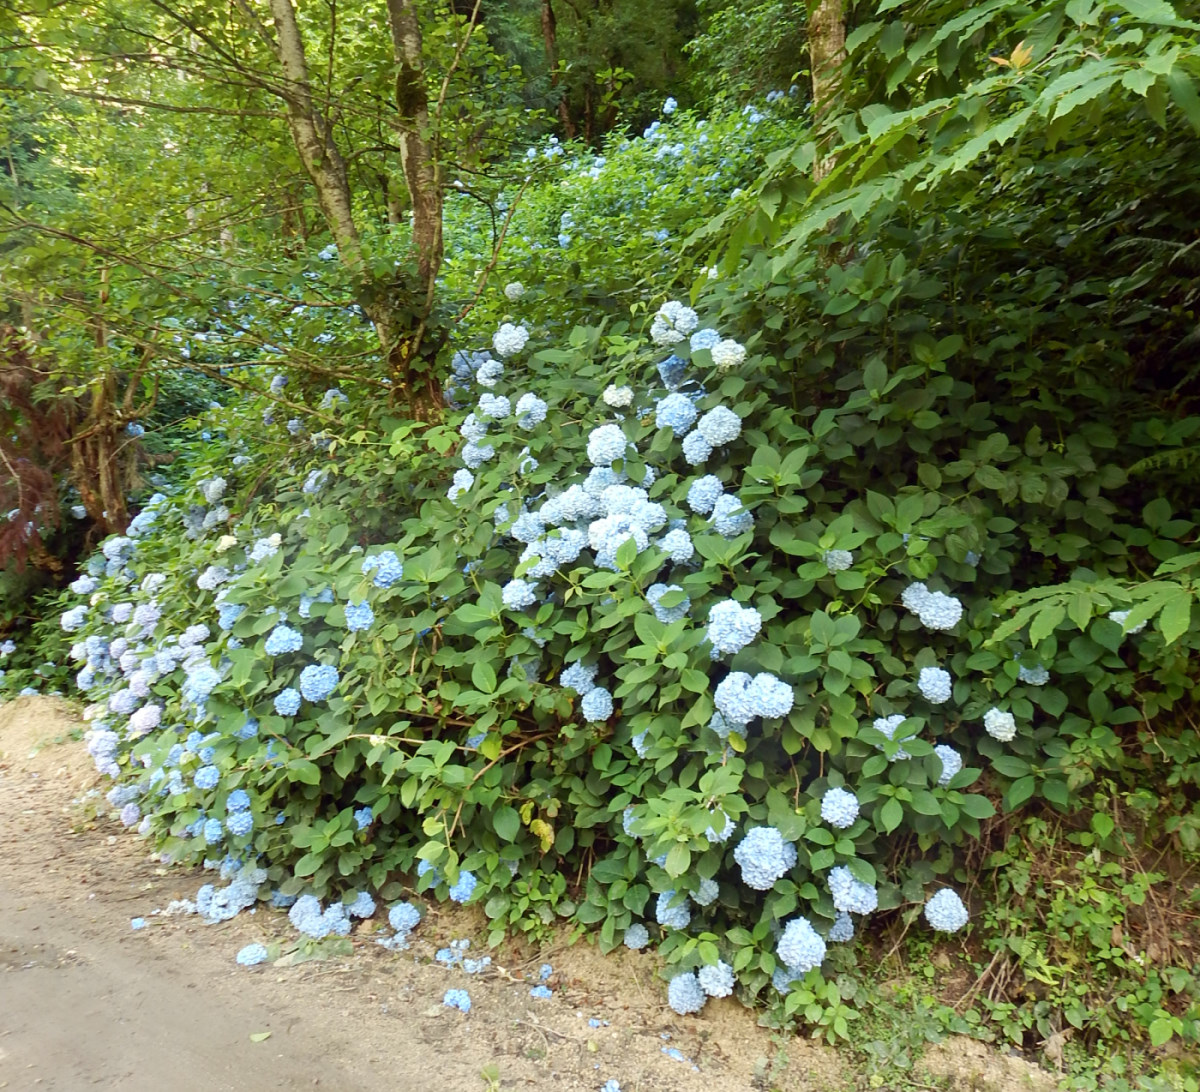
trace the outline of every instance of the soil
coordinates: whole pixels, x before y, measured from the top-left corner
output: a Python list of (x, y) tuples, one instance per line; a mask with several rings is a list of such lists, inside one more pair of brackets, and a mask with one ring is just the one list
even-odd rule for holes
[[(863, 1086), (846, 1057), (811, 1039), (782, 1037), (757, 1025), (754, 1014), (731, 999), (710, 1002), (700, 1016), (681, 1018), (670, 1012), (654, 955), (621, 950), (606, 957), (585, 943), (551, 946), (537, 953), (501, 946), (486, 974), (469, 976), (436, 963), (432, 953), (453, 938), (484, 938), (483, 919), (468, 909), (431, 907), (409, 951), (392, 953), (372, 943), (373, 921), (358, 926), (350, 956), (283, 966), (239, 967), (233, 957), (244, 944), (295, 939), (285, 915), (263, 908), (218, 926), (192, 916), (154, 914), (175, 899), (190, 898), (212, 874), (161, 865), (112, 818), (78, 733), (81, 725), (66, 702), (29, 697), (0, 705), (0, 841), (6, 864), (0, 879), (0, 1088), (196, 1092), (321, 1088), (375, 1092), (492, 1092), (534, 1088), (594, 1092), (615, 1078), (623, 1091), (840, 1092)], [(940, 1088), (995, 1092), (1054, 1088), (1051, 1075), (967, 1039), (931, 1048), (921, 1078)], [(528, 993), (541, 963), (552, 963), (552, 1000), (533, 1000)], [(473, 1002), (468, 1016), (441, 1004), (448, 988), (466, 988)]]

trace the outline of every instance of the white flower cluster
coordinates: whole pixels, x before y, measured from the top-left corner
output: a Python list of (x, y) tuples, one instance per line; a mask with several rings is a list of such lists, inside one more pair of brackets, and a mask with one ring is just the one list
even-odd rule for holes
[(517, 326), (511, 323), (503, 323), (493, 337), (493, 347), (501, 358), (507, 358), (518, 353), (524, 348), (529, 336), (528, 331), (522, 326)]
[(669, 301), (660, 308), (652, 322), (650, 336), (655, 345), (665, 347), (679, 343), (698, 328), (699, 320), (696, 312), (677, 301)]
[(632, 405), (634, 393), (630, 386), (618, 386), (611, 384), (605, 388), (602, 397), (604, 403), (611, 408), (626, 408)]
[(906, 608), (917, 615), (922, 625), (931, 630), (938, 631), (947, 631), (953, 628), (962, 617), (963, 609), (961, 601), (954, 597), (941, 592), (931, 592), (924, 583), (918, 582), (908, 586), (902, 594), (901, 601)]
[(1012, 713), (993, 707), (985, 712), (983, 720), (985, 729), (988, 735), (1000, 742), (1008, 742), (1016, 737), (1016, 722)]

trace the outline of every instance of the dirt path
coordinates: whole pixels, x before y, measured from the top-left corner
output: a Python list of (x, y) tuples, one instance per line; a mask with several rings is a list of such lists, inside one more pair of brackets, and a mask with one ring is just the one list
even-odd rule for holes
[[(283, 915), (264, 909), (215, 927), (191, 917), (153, 915), (173, 899), (190, 897), (212, 875), (162, 867), (147, 857), (145, 843), (120, 831), (103, 806), (94, 820), (76, 801), (95, 783), (83, 745), (67, 740), (78, 724), (66, 706), (48, 699), (22, 699), (0, 709), (0, 1089), (121, 1089), (127, 1092), (214, 1092), (315, 1087), (366, 1092), (484, 1092), (484, 1068), (493, 1067), (498, 1088), (595, 1092), (610, 1078), (625, 1092), (692, 1090), (731, 1092), (841, 1092), (857, 1085), (835, 1052), (802, 1039), (783, 1044), (734, 1001), (710, 1003), (699, 1018), (679, 1019), (667, 1008), (652, 956), (622, 951), (606, 958), (587, 945), (529, 954), (535, 968), (545, 959), (555, 966), (552, 1000), (533, 1001), (516, 952), (500, 950), (488, 975), (470, 977), (432, 962), (433, 951), (457, 937), (482, 938), (481, 920), (468, 912), (431, 909), (410, 952), (389, 953), (371, 942), (369, 922), (355, 935), (353, 957), (281, 967), (240, 968), (233, 958), (243, 944), (295, 936)], [(940, 1073), (950, 1086), (1004, 1092), (1054, 1085), (1030, 1066), (970, 1043), (946, 1055), (976, 1060)], [(442, 1005), (443, 994), (451, 987), (468, 989), (473, 1009), (467, 1017)], [(134, 917), (145, 918), (147, 928), (131, 929)]]

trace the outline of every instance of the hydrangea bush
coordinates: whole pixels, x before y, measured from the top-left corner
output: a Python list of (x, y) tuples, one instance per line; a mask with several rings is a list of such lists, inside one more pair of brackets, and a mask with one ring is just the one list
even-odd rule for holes
[[(931, 368), (912, 364), (885, 381), (874, 374), (812, 420), (780, 398), (776, 362), (751, 354), (730, 367), (715, 360), (714, 347), (732, 340), (679, 301), (650, 314), (647, 336), (577, 327), (562, 346), (541, 347), (508, 329), (455, 374), (456, 418), (422, 433), (393, 421), (383, 448), (335, 439), (278, 471), (237, 454), (262, 415), (253, 403), (228, 421), (228, 438), (187, 486), (157, 500), (130, 536), (105, 542), (61, 615), (89, 715), (88, 745), (100, 769), (120, 783), (122, 814), (169, 859), (261, 868), (263, 883), (303, 898), (292, 909), (365, 887), (388, 899), (400, 894), (397, 877), (456, 902), (480, 902), (499, 931), (567, 917), (597, 929), (602, 945), (641, 947), (653, 933), (676, 968), (671, 1004), (689, 1012), (738, 985), (749, 995), (773, 986), (791, 1011), (805, 995), (792, 990), (876, 911), (911, 906), (937, 931), (964, 927), (971, 897), (956, 851), (994, 814), (997, 794), (980, 792), (983, 770), (1011, 808), (1035, 793), (1064, 806), (1095, 741), (1084, 661), (1060, 656), (1052, 634), (1017, 633), (995, 648), (992, 597), (1013, 586), (1012, 568), (1023, 547), (1016, 521), (980, 502), (977, 482), (1003, 451), (978, 413), (956, 469), (929, 463), (925, 422), (894, 430), (916, 461), (912, 479), (863, 457), (863, 407), (928, 391)], [(1107, 471), (1081, 464), (1043, 514), (1070, 522), (1072, 490), (1095, 495)], [(340, 410), (352, 438), (353, 403)]]

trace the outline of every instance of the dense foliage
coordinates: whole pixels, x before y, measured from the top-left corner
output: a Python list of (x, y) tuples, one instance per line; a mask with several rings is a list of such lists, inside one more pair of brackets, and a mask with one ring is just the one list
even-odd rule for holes
[[(545, 137), (493, 173), (447, 184), (445, 262), (438, 281), (446, 417), (417, 423), (400, 412), (379, 372), (352, 365), (372, 344), (354, 277), (324, 236), (296, 253), (293, 279), (246, 276), (222, 294), (222, 318), (193, 311), (171, 327), (190, 365), (211, 377), (218, 400), (170, 436), (171, 465), (124, 535), (108, 538), (46, 620), (35, 660), (72, 665), (89, 707), (89, 748), (115, 784), (110, 802), (169, 859), (245, 869), (286, 898), (417, 891), (482, 905), (498, 938), (565, 919), (594, 931), (605, 948), (655, 939), (672, 970), (668, 1002), (682, 1014), (734, 989), (839, 1038), (849, 1035), (859, 939), (894, 921), (924, 938), (983, 922), (981, 982), (1010, 959), (1046, 992), (1026, 1007), (991, 998), (998, 1027), (1015, 1041), (1046, 1042), (1068, 1022), (1085, 1045), (1124, 1037), (1139, 1049), (1196, 1041), (1196, 967), (1181, 936), (1196, 903), (1185, 878), (1200, 852), (1200, 745), (1196, 734), (1196, 380), (1196, 26), (1165, 5), (992, 5), (960, 14), (883, 3), (849, 35), (864, 74), (814, 134), (787, 88), (707, 118), (670, 100), (641, 136), (616, 134), (597, 150)], [(1046, 853), (1076, 846), (1082, 895), (1073, 901), (1062, 865), (1020, 843), (1056, 828)], [(402, 237), (375, 223), (363, 246), (382, 255)], [(1143, 846), (1170, 864), (1139, 867)], [(730, 12), (713, 4), (708, 33)]]

